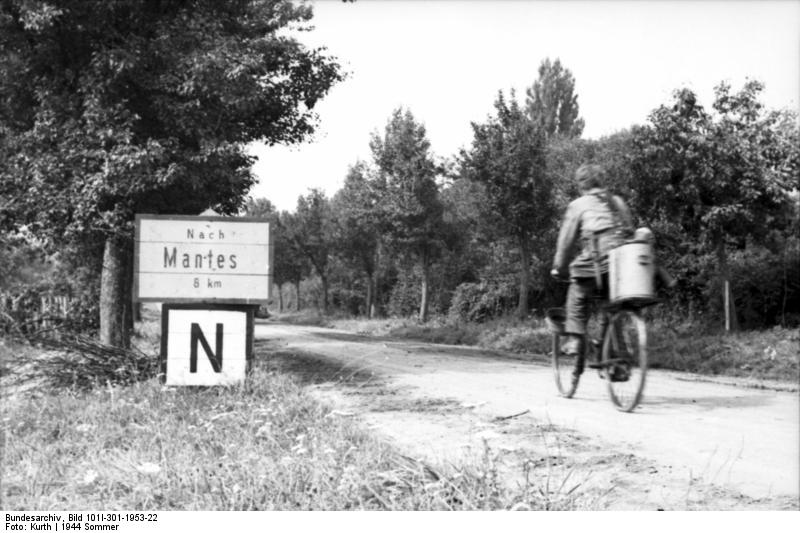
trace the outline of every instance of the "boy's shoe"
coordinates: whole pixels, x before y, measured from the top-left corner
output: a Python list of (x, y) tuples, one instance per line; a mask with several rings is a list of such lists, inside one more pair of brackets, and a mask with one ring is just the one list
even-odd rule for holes
[(573, 382), (577, 381), (583, 372), (584, 370), (585, 357), (582, 348), (582, 338), (574, 335), (569, 335), (562, 347), (562, 352), (567, 356), (576, 358), (572, 374), (573, 378)]
[(582, 355), (583, 349), (582, 351), (581, 340), (582, 340), (579, 336), (573, 335), (568, 335), (566, 341), (563, 343), (561, 352), (568, 356), (578, 356)]
[(584, 366), (585, 358), (583, 354), (579, 354), (576, 359), (575, 365), (572, 374), (573, 383), (579, 379), (582, 374), (584, 370)]
[(630, 372), (628, 366), (623, 364), (614, 365), (609, 373), (609, 378), (611, 382), (624, 382), (630, 380)]

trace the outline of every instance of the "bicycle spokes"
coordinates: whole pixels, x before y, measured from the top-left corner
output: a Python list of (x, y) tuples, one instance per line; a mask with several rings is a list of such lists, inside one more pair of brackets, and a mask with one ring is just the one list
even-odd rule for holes
[(602, 362), (606, 374), (608, 391), (613, 403), (621, 410), (630, 411), (634, 409), (641, 399), (647, 368), (647, 348), (646, 329), (644, 321), (638, 313), (626, 310), (615, 313), (611, 318), (602, 351)]
[(580, 356), (562, 353), (560, 346), (560, 335), (554, 335), (553, 340), (552, 362), (556, 384), (560, 395), (564, 397), (569, 398), (574, 395), (583, 367)]

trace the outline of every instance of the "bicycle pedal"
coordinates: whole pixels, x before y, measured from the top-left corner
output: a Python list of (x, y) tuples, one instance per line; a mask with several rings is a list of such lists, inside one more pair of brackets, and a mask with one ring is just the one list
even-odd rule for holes
[(627, 382), (630, 378), (630, 372), (624, 369), (617, 368), (611, 373), (610, 378), (610, 382)]

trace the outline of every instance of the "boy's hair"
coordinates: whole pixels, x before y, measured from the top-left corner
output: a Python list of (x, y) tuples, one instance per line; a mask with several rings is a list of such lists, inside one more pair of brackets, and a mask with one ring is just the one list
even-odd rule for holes
[(595, 164), (584, 164), (579, 167), (575, 175), (578, 185), (581, 190), (587, 190), (599, 187), (603, 187), (605, 183), (605, 170), (601, 165)]

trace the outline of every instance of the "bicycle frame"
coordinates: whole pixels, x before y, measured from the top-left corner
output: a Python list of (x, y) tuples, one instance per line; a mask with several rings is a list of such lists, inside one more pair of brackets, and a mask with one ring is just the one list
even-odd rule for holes
[[(609, 396), (616, 407), (621, 411), (630, 412), (638, 405), (642, 395), (647, 367), (647, 328), (640, 312), (642, 305), (632, 304), (610, 304), (601, 298), (592, 298), (590, 305), (590, 317), (596, 317), (601, 321), (599, 338), (587, 331), (583, 336), (584, 343), (582, 357), (575, 358), (561, 352), (560, 348), (563, 331), (563, 325), (553, 328), (553, 344), (552, 359), (557, 387), (562, 397), (571, 398), (574, 394), (585, 367), (598, 370), (600, 377), (606, 380)], [(553, 309), (547, 313), (553, 324), (565, 320), (564, 309)]]

